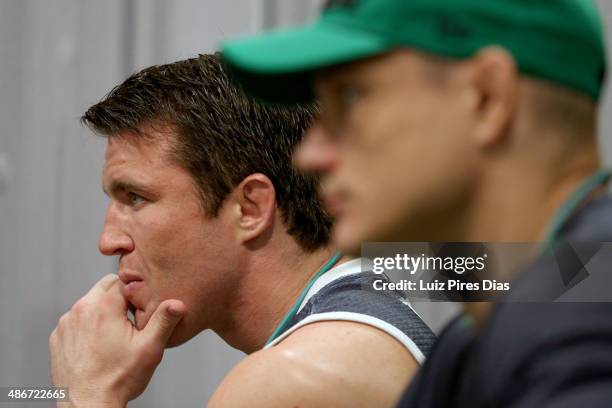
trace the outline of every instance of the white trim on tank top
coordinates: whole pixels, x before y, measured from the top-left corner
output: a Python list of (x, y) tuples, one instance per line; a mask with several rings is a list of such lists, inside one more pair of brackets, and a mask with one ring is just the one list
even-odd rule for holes
[[(311, 315), (302, 320), (295, 325), (291, 327), (273, 341), (264, 347), (264, 349), (271, 347), (277, 344), (289, 335), (299, 328), (311, 323), (336, 320), (345, 321), (351, 321), (372, 326), (377, 328), (387, 333), (400, 342), (421, 365), (424, 360), (424, 355), (412, 339), (400, 330), (389, 323), (375, 317), (361, 313), (347, 312), (325, 312)], [(299, 313), (312, 297), (318, 293), (323, 288), (334, 281), (347, 276), (362, 273), (362, 258), (357, 258), (341, 264), (333, 268), (318, 278), (311, 287), (300, 305), (297, 313)], [(406, 298), (401, 301), (408, 306), (414, 311), (410, 303)]]
[(311, 315), (302, 320), (290, 328), (274, 340), (265, 346), (264, 349), (267, 349), (276, 345), (298, 329), (306, 325), (318, 322), (327, 321), (346, 321), (366, 324), (381, 330), (397, 340), (406, 348), (419, 364), (423, 364), (425, 357), (423, 353), (410, 337), (396, 327), (387, 322), (372, 316), (359, 313), (349, 312), (325, 312)]

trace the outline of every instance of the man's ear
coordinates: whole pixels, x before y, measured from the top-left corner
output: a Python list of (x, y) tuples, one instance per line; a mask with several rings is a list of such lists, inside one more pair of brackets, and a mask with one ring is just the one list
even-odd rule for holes
[(266, 175), (259, 173), (248, 175), (236, 188), (233, 194), (240, 211), (237, 225), (239, 239), (241, 243), (249, 241), (265, 234), (273, 224), (276, 206), (275, 188), (272, 182)]
[(501, 47), (491, 46), (481, 50), (470, 60), (469, 79), (471, 88), (476, 96), (474, 105), (476, 121), (476, 126), (473, 133), (475, 140), (481, 147), (491, 146), (501, 141), (511, 123), (517, 105), (519, 81), (519, 75), (515, 60), (512, 55)]

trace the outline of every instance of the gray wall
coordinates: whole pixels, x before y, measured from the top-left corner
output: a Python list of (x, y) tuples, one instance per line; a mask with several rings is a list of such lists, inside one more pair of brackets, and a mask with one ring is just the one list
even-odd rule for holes
[[(104, 141), (94, 137), (77, 123), (79, 116), (128, 74), (147, 65), (168, 62), (213, 50), (222, 37), (258, 31), (262, 28), (300, 22), (314, 13), (320, 0), (133, 0), (0, 0), (0, 278), (0, 386), (49, 384), (48, 336), (60, 315), (101, 276), (115, 270), (115, 261), (97, 254), (97, 239), (102, 223), (106, 200), (100, 189), (100, 171), (103, 159)], [(147, 407), (184, 406), (198, 406), (208, 399), (220, 379), (243, 355), (223, 344), (213, 333), (204, 333), (184, 346), (168, 352), (145, 394), (130, 406)], [(609, 95), (602, 111), (602, 139), (607, 162), (612, 162), (610, 99)], [(419, 309), (437, 328), (449, 316), (447, 305), (419, 305)], [(612, 24), (612, 3), (601, 1), (605, 14)]]
[[(603, 104), (600, 110), (600, 125), (599, 130), (600, 142), (602, 149), (604, 162), (608, 166), (612, 166), (612, 91), (611, 87), (612, 81), (612, 69), (609, 68), (607, 92), (604, 96)], [(608, 0), (598, 0), (597, 2), (604, 17), (607, 34), (608, 66), (612, 68), (612, 1)]]
[[(80, 126), (78, 119), (85, 109), (99, 99), (131, 72), (145, 66), (192, 56), (198, 52), (212, 51), (222, 37), (259, 30), (262, 25), (262, 5), (246, 0), (234, 2), (187, 0), (169, 2), (153, 0), (132, 1), (110, 0), (0, 0), (0, 172), (0, 283), (0, 386), (49, 384), (48, 337), (59, 317), (100, 277), (116, 270), (115, 261), (97, 254), (97, 241), (107, 200), (101, 191), (100, 174), (105, 143)], [(213, 333), (205, 333), (183, 347), (168, 352), (148, 391), (132, 407), (172, 407), (172, 401), (182, 400), (185, 406), (197, 406), (206, 401), (221, 378), (243, 355), (223, 344)]]

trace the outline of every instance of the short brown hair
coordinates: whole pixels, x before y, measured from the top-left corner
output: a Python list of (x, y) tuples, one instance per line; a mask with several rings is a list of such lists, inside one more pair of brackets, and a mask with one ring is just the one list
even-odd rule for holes
[(220, 56), (216, 55), (205, 55), (165, 65), (149, 67), (131, 76), (86, 112), (80, 120), (95, 132), (109, 137), (127, 131), (140, 135), (143, 125), (159, 123), (174, 130), (176, 135), (172, 156), (176, 163), (189, 170), (201, 196), (205, 215), (215, 217), (227, 195), (248, 175), (260, 172), (269, 177), (275, 187), (277, 205), (281, 212), (287, 230), (305, 250), (313, 250), (329, 243), (331, 219), (325, 211), (317, 194), (318, 181), (315, 176), (303, 174), (292, 167), (291, 154), (310, 123), (316, 110), (314, 106), (293, 106), (265, 105), (257, 102), (232, 85), (223, 70)]

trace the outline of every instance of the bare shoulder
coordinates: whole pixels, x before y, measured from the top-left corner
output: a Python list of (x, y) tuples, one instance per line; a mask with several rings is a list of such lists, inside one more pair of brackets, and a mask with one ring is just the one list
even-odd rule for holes
[(364, 324), (341, 321), (313, 323), (298, 329), (275, 347), (253, 353), (232, 369), (219, 386), (209, 403), (211, 407), (242, 406), (264, 407), (309, 406), (315, 407), (342, 406), (392, 406), (418, 367), (417, 362), (403, 345), (383, 331)]

